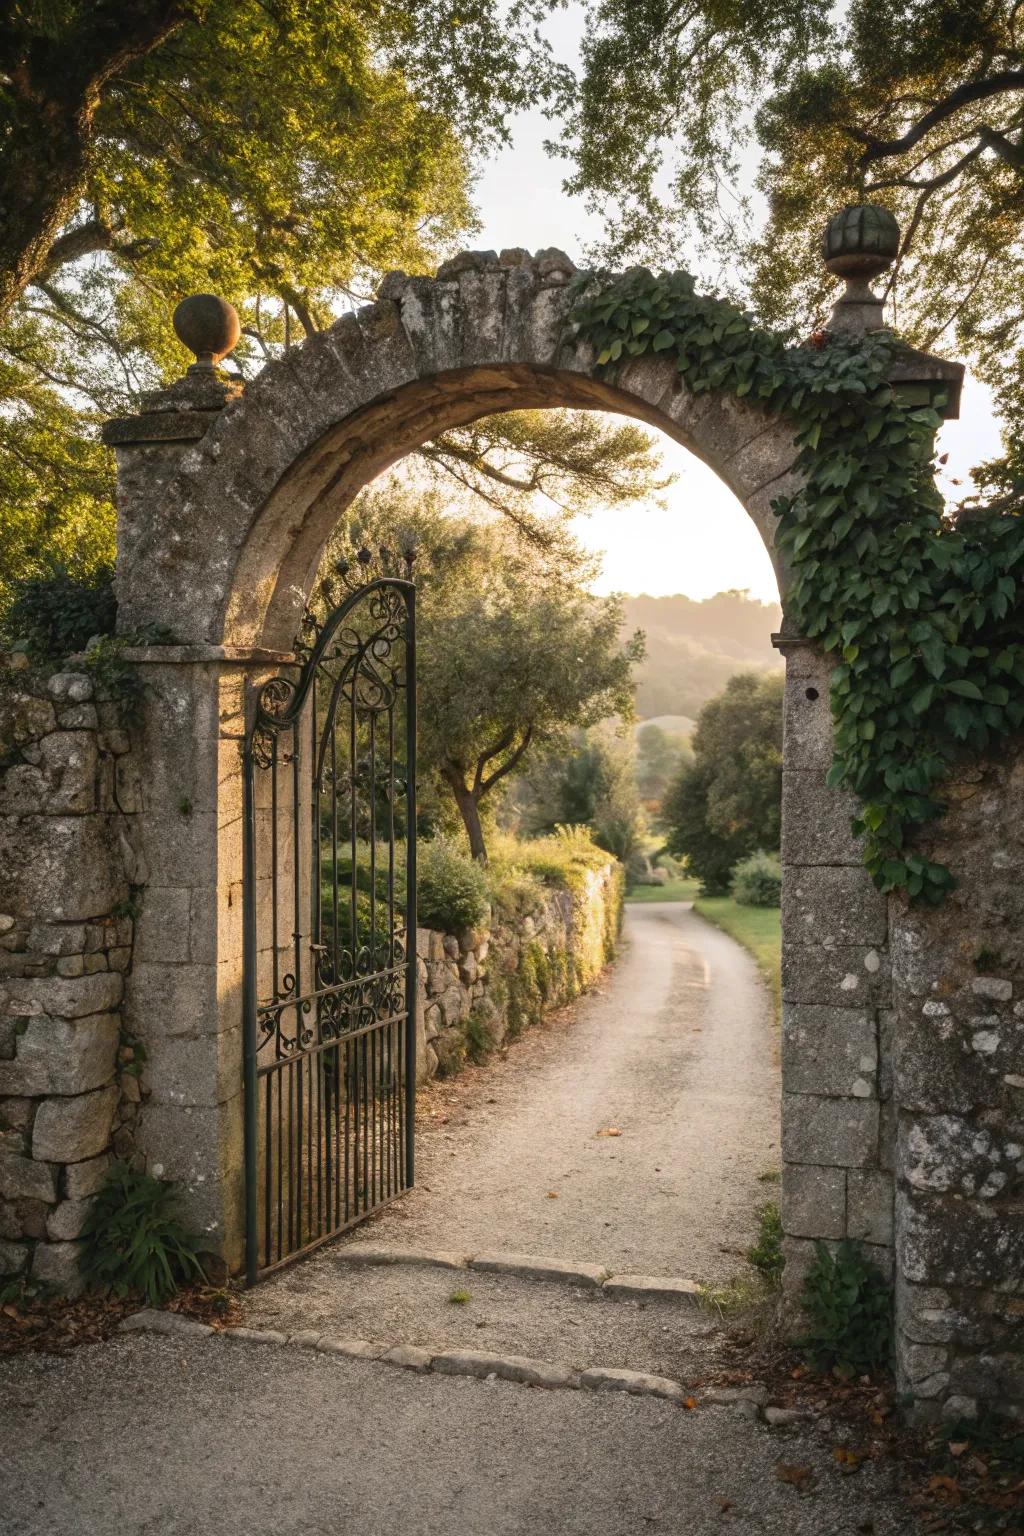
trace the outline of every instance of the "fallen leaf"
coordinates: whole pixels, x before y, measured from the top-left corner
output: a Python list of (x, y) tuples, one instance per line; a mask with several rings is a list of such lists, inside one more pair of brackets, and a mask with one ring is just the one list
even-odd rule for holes
[(600, 1138), (619, 1137), (623, 1134), (621, 1129), (616, 1127), (609, 1127), (597, 1130), (596, 1137)]
[(929, 1491), (948, 1494), (954, 1501), (959, 1502), (961, 1491), (959, 1485), (955, 1479), (947, 1475), (941, 1474), (935, 1474), (929, 1481), (928, 1485)]
[(958, 1458), (967, 1450), (969, 1442), (963, 1441), (961, 1442), (949, 1442), (948, 1447), (951, 1456)]
[(697, 1406), (697, 1399), (691, 1396), (686, 1398), (683, 1403), (684, 1408), (688, 1410), (694, 1410)]
[(813, 1479), (813, 1469), (808, 1465), (778, 1463), (776, 1469), (777, 1475), (781, 1481), (801, 1489), (809, 1485)]
[(554, 1199), (558, 1198), (558, 1193), (553, 1191), (547, 1191), (546, 1198), (550, 1199)]

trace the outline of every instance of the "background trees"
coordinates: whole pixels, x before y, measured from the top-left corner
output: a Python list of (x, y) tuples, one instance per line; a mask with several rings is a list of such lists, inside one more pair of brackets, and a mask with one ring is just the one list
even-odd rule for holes
[(723, 693), (708, 703), (701, 712), (691, 741), (693, 762), (685, 764), (663, 802), (663, 814), (669, 851), (684, 858), (708, 895), (727, 892), (733, 866), (756, 850), (778, 850), (781, 820), (782, 727), (783, 678), (742, 672), (731, 679)]
[(523, 764), (528, 752), (563, 747), (575, 732), (613, 715), (629, 718), (632, 712), (632, 669), (642, 654), (642, 636), (620, 639), (621, 603), (616, 598), (594, 598), (581, 585), (593, 571), (593, 560), (563, 535), (556, 557), (503, 517), (484, 522), (446, 514), (436, 498), (412, 498), (393, 486), (361, 497), (359, 537), (374, 545), (416, 546), (418, 601), (419, 754), (422, 776), (431, 777), (458, 809), (474, 859), (487, 859), (482, 803)]

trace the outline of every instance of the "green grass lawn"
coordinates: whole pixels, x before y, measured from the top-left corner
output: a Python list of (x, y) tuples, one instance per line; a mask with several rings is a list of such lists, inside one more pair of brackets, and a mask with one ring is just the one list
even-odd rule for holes
[(777, 1019), (781, 1013), (781, 913), (779, 908), (740, 905), (730, 897), (699, 897), (695, 902), (694, 910), (708, 921), (726, 932), (750, 952), (770, 989)]
[(680, 879), (661, 885), (641, 885), (630, 887), (625, 898), (628, 903), (673, 902), (695, 900), (699, 892), (699, 882), (693, 879)]

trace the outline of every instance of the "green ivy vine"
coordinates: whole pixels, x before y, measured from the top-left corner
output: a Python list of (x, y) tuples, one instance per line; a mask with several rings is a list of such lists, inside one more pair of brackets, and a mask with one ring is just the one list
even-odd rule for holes
[(785, 609), (797, 632), (817, 642), (834, 660), (831, 687), (835, 756), (828, 783), (852, 789), (862, 806), (853, 830), (865, 836), (865, 863), (878, 888), (938, 904), (955, 882), (948, 870), (913, 849), (912, 830), (942, 814), (940, 782), (963, 753), (982, 753), (1024, 723), (1024, 633), (1021, 574), (1024, 569), (1024, 520), (1016, 516), (946, 519), (934, 478), (934, 439), (944, 398), (902, 399), (887, 380), (901, 344), (887, 331), (856, 337), (819, 332), (805, 345), (788, 346), (729, 301), (697, 295), (691, 275), (634, 270), (616, 278), (584, 273), (576, 280), (572, 318), (577, 334), (597, 347), (599, 365), (614, 373), (618, 365), (651, 352), (672, 358), (682, 386), (694, 394), (723, 391), (793, 423), (803, 487), (771, 503), (780, 520), (776, 537), (792, 571)]

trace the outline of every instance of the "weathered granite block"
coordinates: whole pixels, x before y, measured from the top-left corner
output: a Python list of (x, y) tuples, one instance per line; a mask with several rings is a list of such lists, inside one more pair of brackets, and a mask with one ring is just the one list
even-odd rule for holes
[(847, 1227), (850, 1238), (873, 1244), (887, 1246), (893, 1242), (894, 1204), (893, 1174), (881, 1170), (867, 1169), (850, 1169), (847, 1175)]
[(874, 1097), (878, 1059), (875, 1017), (870, 1010), (784, 1003), (783, 1009), (782, 1056), (784, 1079), (790, 1092), (835, 1096)]
[(112, 1086), (75, 1097), (46, 1099), (41, 1103), (34, 1121), (32, 1146), (33, 1156), (36, 1160), (63, 1163), (83, 1161), (104, 1151), (109, 1140), (112, 1116), (118, 1099), (118, 1089)]
[(782, 955), (782, 988), (784, 1000), (789, 1002), (859, 1008), (890, 1005), (892, 992), (889, 956), (885, 950), (871, 946), (839, 946), (827, 949), (817, 945), (792, 942), (784, 925)]
[(27, 1157), (0, 1151), (0, 1198), (11, 1200), (26, 1199), (40, 1200), (49, 1203), (55, 1203), (57, 1198), (56, 1175), (54, 1169), (43, 1162)]
[(844, 1168), (786, 1163), (784, 1167), (782, 1184), (783, 1200), (782, 1211), (784, 1229), (788, 1235), (807, 1238), (839, 1239), (845, 1235), (846, 1187), (847, 1172)]
[(863, 858), (863, 839), (854, 837), (850, 823), (860, 807), (851, 792), (827, 787), (823, 773), (814, 770), (786, 769), (783, 774), (781, 857), (784, 864), (798, 867), (824, 865), (861, 867)]
[(1019, 1293), (1024, 1266), (1024, 1228), (1015, 1205), (1006, 1207), (996, 1202), (982, 1202), (959, 1195), (926, 1194), (898, 1188), (896, 1202), (896, 1246), (901, 1273), (909, 1283), (944, 1287), (963, 1286)]
[(899, 1165), (902, 1177), (912, 1189), (975, 1196), (985, 1200), (994, 1199), (1016, 1185), (1024, 1169), (1024, 1126), (1008, 1129), (997, 1122), (982, 1125), (977, 1119), (950, 1115), (922, 1116), (904, 1112), (899, 1123)]
[(31, 1269), (32, 1277), (52, 1288), (58, 1294), (72, 1298), (84, 1291), (84, 1281), (79, 1269), (79, 1262), (82, 1245), (77, 1241), (38, 1242), (33, 1253)]
[(0, 1062), (0, 1094), (45, 1096), (82, 1093), (102, 1086), (113, 1077), (120, 1029), (119, 1015), (101, 1014), (75, 1020), (54, 1019), (45, 1015), (29, 1017), (27, 1026), (16, 1042), (16, 1054), (13, 1060)]
[(50, 1015), (63, 1019), (75, 1019), (109, 1012), (120, 1003), (123, 991), (123, 979), (118, 973), (103, 972), (73, 978), (57, 976), (30, 978), (10, 978), (0, 989), (7, 994), (7, 1012), (19, 1016)]
[(784, 870), (782, 907), (783, 923), (787, 932), (787, 943), (822, 946), (830, 948), (861, 944), (880, 948), (885, 944), (887, 931), (887, 900), (875, 887), (863, 866), (786, 866)]
[(847, 1098), (824, 1098), (783, 1093), (782, 1150), (786, 1162), (815, 1164), (838, 1167), (858, 1167), (877, 1163), (879, 1110), (875, 1100)]

